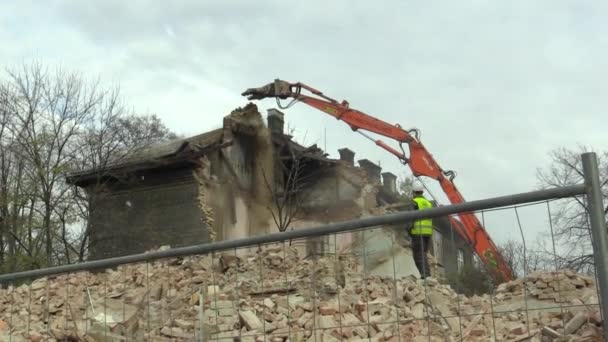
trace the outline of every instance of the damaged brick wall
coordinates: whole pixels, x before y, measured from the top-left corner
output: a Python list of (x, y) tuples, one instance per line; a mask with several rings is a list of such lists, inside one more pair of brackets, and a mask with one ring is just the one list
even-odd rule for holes
[(209, 235), (200, 222), (200, 210), (197, 205), (198, 187), (189, 169), (175, 169), (170, 171), (142, 173), (127, 184), (109, 184), (109, 192), (96, 200), (91, 219), (92, 229), (91, 233), (90, 258), (94, 259), (138, 253), (163, 245), (181, 246), (208, 241)]
[[(200, 154), (190, 157), (180, 147), (173, 147), (176, 153), (184, 153), (186, 159), (175, 165), (170, 161), (171, 155), (159, 155), (146, 162), (158, 169), (152, 172), (145, 164), (137, 171), (126, 171), (119, 177), (130, 178), (129, 182), (116, 182), (110, 185), (108, 194), (96, 201), (95, 212), (92, 216), (91, 254), (94, 259), (136, 253), (166, 244), (174, 247), (219, 240), (264, 234), (274, 231), (271, 213), (273, 192), (275, 184), (274, 151), (270, 133), (255, 105), (249, 104), (241, 108), (237, 108), (224, 118), (224, 126), (212, 143), (221, 144), (221, 148), (208, 150), (201, 159)], [(198, 149), (208, 147), (209, 139), (200, 145), (195, 136), (188, 143), (188, 148)]]
[(217, 179), (213, 180), (211, 176), (209, 159), (205, 156), (199, 159), (198, 167), (192, 171), (193, 177), (195, 178), (197, 187), (197, 204), (200, 210), (200, 219), (202, 224), (207, 230), (209, 241), (216, 241), (218, 228), (222, 228), (222, 221), (216, 223), (215, 215), (213, 214), (218, 211), (213, 209), (218, 205), (212, 200), (218, 198), (213, 194), (213, 190), (218, 188)]

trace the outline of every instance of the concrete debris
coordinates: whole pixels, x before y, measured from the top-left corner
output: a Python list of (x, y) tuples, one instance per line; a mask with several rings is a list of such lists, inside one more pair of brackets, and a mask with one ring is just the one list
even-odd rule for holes
[(562, 334), (561, 334), (555, 330), (547, 326), (544, 326), (542, 330), (542, 335), (554, 339), (562, 336)]
[[(498, 300), (508, 299), (514, 296), (520, 296), (524, 294), (542, 300), (548, 300), (557, 303), (568, 303), (574, 300), (583, 300), (579, 305), (590, 304), (597, 304), (598, 302), (593, 278), (585, 275), (576, 274), (569, 270), (560, 272), (542, 273), (538, 272), (532, 273), (524, 278), (517, 279), (513, 281), (499, 285), (496, 291)], [(589, 296), (581, 296), (581, 292), (585, 292)]]
[(571, 320), (569, 320), (564, 329), (565, 333), (566, 334), (570, 334), (575, 332), (587, 321), (588, 317), (588, 315), (582, 312), (580, 312), (574, 316)]
[[(145, 264), (128, 265), (104, 272), (64, 275), (0, 290), (0, 339), (10, 338), (14, 341), (107, 341), (136, 340), (173, 341), (222, 339), (240, 341), (459, 341), (599, 341), (603, 339), (602, 319), (598, 311), (596, 289), (592, 278), (571, 272), (537, 273), (499, 286), (494, 296), (487, 295), (468, 297), (455, 293), (450, 287), (431, 278), (424, 281), (409, 277), (397, 279), (364, 274), (346, 254), (339, 257), (345, 262), (337, 268), (336, 257), (300, 258), (295, 248), (281, 246), (257, 249), (248, 254), (234, 254), (182, 258)], [(336, 286), (335, 271), (343, 272), (343, 286)], [(531, 310), (523, 310), (522, 302)]]

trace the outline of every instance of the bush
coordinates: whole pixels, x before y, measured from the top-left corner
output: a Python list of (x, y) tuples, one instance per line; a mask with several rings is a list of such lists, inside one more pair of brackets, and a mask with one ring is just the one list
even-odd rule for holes
[(460, 271), (451, 273), (446, 276), (449, 285), (458, 293), (468, 296), (492, 293), (493, 289), (492, 281), (489, 275), (485, 270), (477, 268), (472, 265), (464, 265)]

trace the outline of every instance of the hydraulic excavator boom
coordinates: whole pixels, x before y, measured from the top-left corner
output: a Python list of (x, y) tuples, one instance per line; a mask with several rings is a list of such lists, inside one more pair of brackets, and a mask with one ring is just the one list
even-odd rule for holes
[[(251, 100), (255, 100), (275, 97), (280, 108), (286, 109), (298, 102), (302, 102), (347, 123), (353, 131), (358, 132), (398, 158), (402, 163), (409, 166), (415, 177), (425, 176), (438, 181), (442, 189), (452, 204), (457, 204), (465, 202), (464, 198), (453, 182), (455, 175), (453, 171), (443, 170), (430, 153), (419, 140), (419, 131), (415, 129), (405, 130), (398, 125), (393, 125), (349, 107), (349, 103), (345, 101), (339, 102), (325, 95), (321, 92), (311, 87), (301, 83), (291, 83), (277, 79), (275, 81), (259, 88), (250, 88), (241, 94)], [(452, 220), (454, 228), (464, 239), (470, 243), (477, 254), (491, 272), (495, 279), (502, 281), (507, 281), (512, 279), (511, 271), (481, 223), (473, 213), (459, 213), (461, 225)], [(367, 131), (396, 140), (399, 144), (400, 150), (395, 149), (381, 140), (374, 138), (362, 131)], [(291, 102), (286, 106), (280, 105), (280, 100), (290, 98)], [(403, 149), (403, 142), (409, 145), (409, 156)], [(302, 90), (308, 91), (314, 96), (302, 94)]]

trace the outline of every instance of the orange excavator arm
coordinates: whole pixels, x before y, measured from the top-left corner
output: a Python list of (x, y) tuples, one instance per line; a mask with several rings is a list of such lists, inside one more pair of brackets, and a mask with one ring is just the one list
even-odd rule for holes
[[(277, 79), (273, 82), (258, 88), (250, 88), (241, 94), (253, 100), (275, 97), (281, 108), (287, 108), (298, 102), (302, 102), (347, 123), (353, 131), (358, 132), (398, 158), (404, 164), (408, 164), (415, 177), (425, 176), (437, 180), (452, 205), (466, 202), (453, 181), (455, 175), (453, 171), (446, 171), (441, 168), (431, 154), (419, 140), (419, 133), (416, 129), (410, 130), (405, 130), (398, 125), (393, 125), (349, 107), (349, 103), (345, 101), (339, 102), (325, 95), (321, 92), (311, 87), (301, 83), (291, 83)], [(471, 244), (476, 253), (488, 268), (496, 279), (504, 282), (512, 279), (511, 271), (481, 223), (473, 213), (459, 213), (462, 226), (452, 220), (453, 225), (459, 235)], [(396, 140), (399, 144), (400, 150), (395, 149), (381, 140), (373, 138), (362, 131), (367, 131)], [(286, 107), (280, 106), (279, 99), (293, 99)], [(403, 142), (409, 145), (409, 153), (407, 157), (402, 146)], [(302, 94), (302, 90), (306, 90), (315, 96)]]

